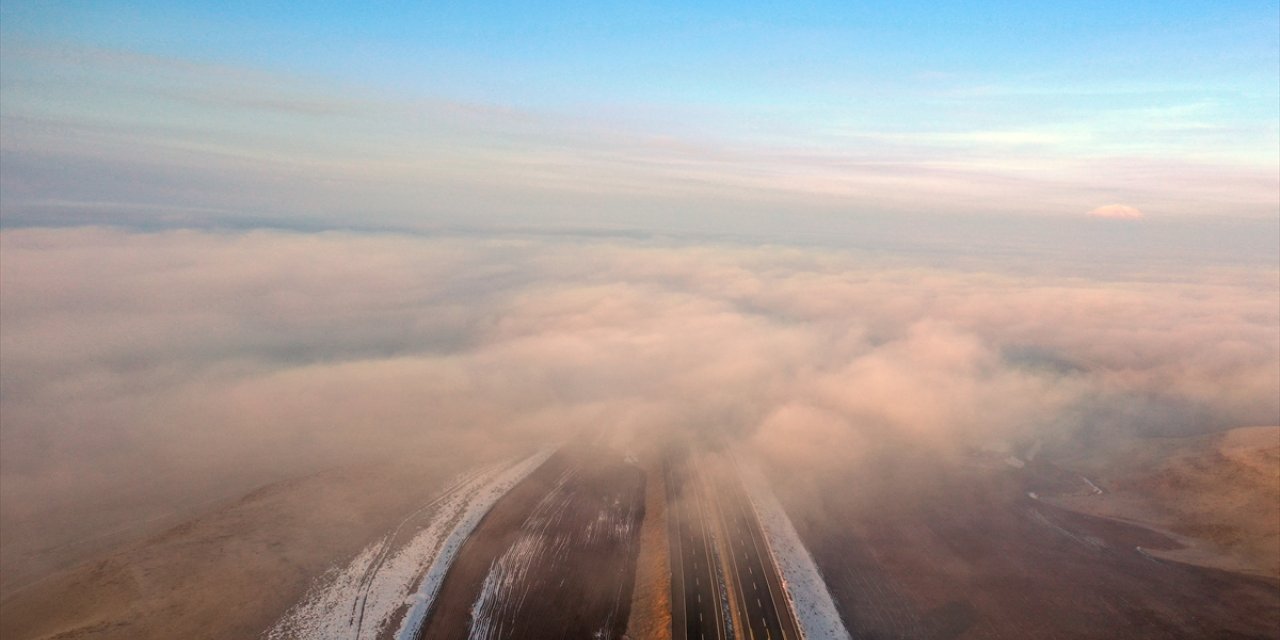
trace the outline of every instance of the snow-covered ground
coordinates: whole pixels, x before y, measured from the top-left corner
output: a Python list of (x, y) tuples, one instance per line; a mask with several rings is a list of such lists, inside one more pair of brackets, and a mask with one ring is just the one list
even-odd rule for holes
[(808, 640), (846, 640), (851, 638), (840, 617), (824, 580), (814, 561), (800, 539), (797, 532), (760, 471), (744, 461), (739, 460), (738, 467), (749, 496), (768, 542), (770, 554), (779, 570), (785, 591), (795, 613), (803, 636)]
[(473, 497), (464, 506), (457, 518), (452, 530), (438, 547), (414, 597), (413, 605), (401, 624), (396, 637), (400, 640), (409, 640), (421, 624), (447, 572), (463, 543), (470, 535), (483, 517), (502, 496), (541, 465), (555, 450), (548, 448), (503, 471), (479, 489)]
[(549, 448), (522, 460), (495, 465), (462, 475), (437, 497), (411, 514), (383, 539), (361, 551), (344, 567), (335, 567), (320, 578), (304, 598), (288, 612), (267, 634), (268, 640), (373, 640), (408, 608), (397, 633), (397, 638), (407, 638), (421, 621), (444, 576), (462, 544), (498, 499), (545, 461), (553, 451)]

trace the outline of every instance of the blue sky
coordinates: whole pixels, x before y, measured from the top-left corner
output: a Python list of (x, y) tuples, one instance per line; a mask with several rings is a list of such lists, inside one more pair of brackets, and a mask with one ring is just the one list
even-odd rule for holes
[(396, 222), (491, 214), (506, 220), (606, 219), (642, 225), (656, 209), (703, 217), (724, 210), (830, 210), (842, 215), (945, 214), (1078, 215), (1105, 204), (1128, 203), (1155, 217), (1218, 216), (1272, 220), (1280, 209), (1280, 4), (1245, 2), (920, 3), (621, 3), (616, 5), (363, 3), (4, 2), (0, 22), (3, 44), (4, 213), (11, 225), (74, 209), (126, 212), (132, 221), (169, 208), (180, 222), (206, 209), (245, 217), (333, 220), (356, 215)]

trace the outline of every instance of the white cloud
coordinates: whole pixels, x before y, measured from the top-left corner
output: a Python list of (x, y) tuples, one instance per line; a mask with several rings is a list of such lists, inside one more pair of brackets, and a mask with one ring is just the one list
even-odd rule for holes
[(1121, 204), (1108, 204), (1096, 208), (1088, 212), (1089, 216), (1097, 218), (1133, 220), (1141, 219), (1145, 216), (1142, 211), (1132, 206)]

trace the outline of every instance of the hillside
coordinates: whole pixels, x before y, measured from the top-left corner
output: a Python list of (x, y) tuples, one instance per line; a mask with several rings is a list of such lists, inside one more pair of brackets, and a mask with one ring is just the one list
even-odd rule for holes
[(1127, 441), (1098, 454), (1064, 462), (1064, 466), (1085, 475), (1103, 489), (1102, 494), (1061, 496), (1056, 501), (1081, 512), (1141, 523), (1176, 534), (1188, 548), (1160, 553), (1166, 557), (1202, 565), (1280, 578), (1280, 426), (1238, 428), (1206, 436), (1182, 438), (1146, 438)]

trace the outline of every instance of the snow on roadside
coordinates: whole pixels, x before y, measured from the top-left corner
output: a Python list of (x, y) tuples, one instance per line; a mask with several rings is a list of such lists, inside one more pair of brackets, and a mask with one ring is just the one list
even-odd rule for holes
[(437, 549), (413, 598), (412, 607), (401, 623), (396, 635), (397, 640), (410, 640), (421, 626), (447, 572), (463, 543), (496, 502), (512, 488), (536, 469), (553, 453), (554, 449), (548, 448), (537, 453), (509, 468), (485, 484), (465, 503), (455, 519), (453, 528)]
[[(436, 498), (411, 514), (393, 531), (360, 552), (343, 568), (334, 567), (318, 579), (302, 600), (286, 613), (266, 635), (267, 640), (372, 640), (395, 621), (396, 615), (411, 605), (406, 623), (417, 611), (420, 619), (462, 543), (498, 499), (540, 465), (553, 451), (548, 449), (515, 463), (503, 463), (461, 476)], [(396, 637), (406, 637), (404, 623)], [(401, 545), (401, 530), (409, 540)], [(411, 533), (415, 525), (422, 528), (416, 533)]]
[(830, 640), (851, 638), (841, 619), (823, 578), (813, 559), (803, 544), (797, 532), (760, 471), (739, 459), (738, 469), (767, 540), (770, 554), (779, 570), (787, 597), (795, 611), (802, 635), (806, 640)]
[(364, 576), (379, 554), (381, 544), (374, 544), (364, 549), (343, 569), (331, 568), (315, 582), (324, 587), (313, 587), (299, 604), (294, 606), (266, 635), (269, 640), (312, 638), (349, 638), (352, 603), (362, 586)]

